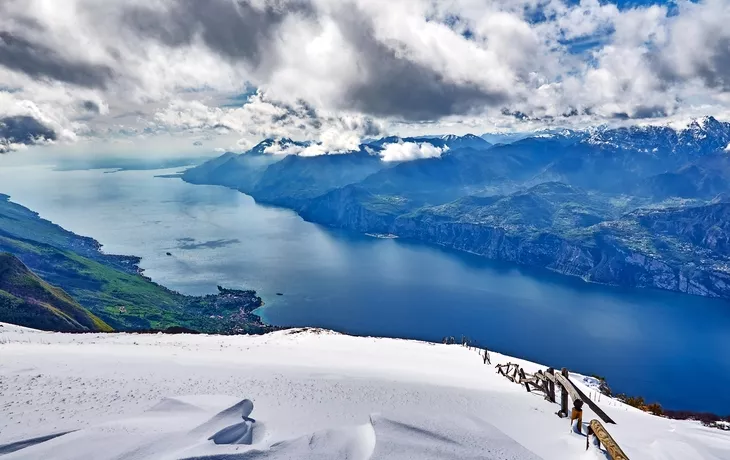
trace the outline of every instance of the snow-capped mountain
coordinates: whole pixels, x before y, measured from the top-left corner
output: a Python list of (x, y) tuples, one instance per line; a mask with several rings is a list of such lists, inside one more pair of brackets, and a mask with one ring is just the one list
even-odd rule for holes
[(591, 145), (624, 150), (631, 150), (662, 155), (673, 155), (697, 157), (716, 152), (725, 148), (730, 142), (730, 123), (717, 121), (714, 117), (704, 117), (692, 121), (685, 128), (677, 129), (667, 126), (634, 126), (625, 128), (609, 129), (597, 129), (591, 130), (589, 136), (584, 142)]
[(294, 154), (298, 153), (305, 148), (310, 145), (310, 142), (295, 141), (288, 138), (267, 138), (259, 143), (244, 154), (262, 155), (265, 154)]
[(388, 144), (399, 143), (415, 143), (419, 144), (426, 143), (438, 148), (446, 148), (453, 150), (463, 148), (471, 148), (477, 150), (481, 150), (489, 148), (492, 144), (478, 136), (471, 134), (461, 136), (450, 134), (438, 136), (425, 136), (409, 137), (389, 136), (369, 142), (368, 145), (375, 147), (382, 147)]

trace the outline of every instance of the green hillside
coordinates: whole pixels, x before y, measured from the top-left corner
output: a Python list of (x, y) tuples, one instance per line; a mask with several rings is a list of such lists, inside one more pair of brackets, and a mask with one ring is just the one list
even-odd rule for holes
[(47, 283), (32, 272), (16, 257), (9, 253), (0, 253), (0, 321), (41, 329), (67, 332), (112, 331), (111, 327), (83, 307), (62, 290)]
[(50, 284), (61, 288), (77, 302), (114, 329), (120, 331), (159, 329), (182, 327), (208, 333), (260, 333), (270, 330), (253, 311), (264, 303), (252, 290), (221, 290), (217, 295), (188, 296), (172, 291), (142, 275), (138, 267), (139, 257), (112, 255), (101, 252), (99, 243), (91, 238), (76, 235), (47, 220), (40, 218), (37, 213), (10, 201), (8, 196), (0, 194), (0, 251), (12, 254), (41, 279)]

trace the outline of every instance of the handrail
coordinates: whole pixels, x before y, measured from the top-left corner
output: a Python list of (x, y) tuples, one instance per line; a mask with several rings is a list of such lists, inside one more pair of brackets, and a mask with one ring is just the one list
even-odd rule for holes
[[(530, 385), (535, 389), (545, 393), (547, 401), (555, 402), (556, 397), (555, 386), (563, 387), (563, 391), (560, 400), (561, 409), (557, 414), (562, 417), (568, 417), (568, 396), (575, 402), (579, 400), (588, 405), (594, 413), (606, 423), (616, 424), (598, 405), (589, 398), (570, 380), (568, 370), (563, 368), (560, 373), (551, 368), (544, 371), (539, 371), (533, 374), (526, 374), (518, 364), (508, 363), (495, 365), (497, 372), (513, 382), (525, 386), (527, 391), (531, 392)], [(594, 434), (599, 442), (599, 448), (602, 443), (613, 460), (629, 460), (626, 455), (607, 431), (600, 421), (593, 419), (589, 425), (589, 435)], [(590, 447), (587, 440), (586, 448)]]
[(555, 372), (554, 375), (556, 382), (560, 384), (568, 393), (573, 401), (579, 400), (583, 399), (579, 393), (577, 389), (568, 378), (560, 373)]
[(612, 460), (629, 460), (628, 456), (625, 454), (599, 420), (593, 419), (589, 425), (589, 433), (586, 439), (586, 451), (589, 446), (589, 440), (591, 432), (596, 437), (599, 443), (599, 449), (601, 444), (603, 445), (610, 456)]

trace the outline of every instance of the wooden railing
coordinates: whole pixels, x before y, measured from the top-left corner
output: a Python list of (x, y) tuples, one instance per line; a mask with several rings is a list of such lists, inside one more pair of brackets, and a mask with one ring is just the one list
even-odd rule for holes
[[(539, 391), (545, 394), (545, 399), (554, 403), (556, 402), (556, 386), (561, 389), (559, 417), (567, 417), (569, 413), (569, 398), (574, 402), (579, 400), (588, 405), (594, 413), (606, 423), (615, 424), (612, 419), (577, 387), (570, 381), (569, 372), (565, 368), (558, 372), (551, 368), (531, 374), (526, 373), (518, 364), (508, 363), (501, 365), (496, 365), (497, 372), (513, 382), (524, 386), (528, 392)], [(599, 441), (599, 447), (602, 443), (613, 460), (628, 460), (628, 458), (598, 420), (594, 420), (590, 423), (589, 437), (593, 433)]]
[(603, 445), (610, 456), (612, 460), (629, 460), (627, 455), (622, 450), (608, 432), (603, 426), (600, 421), (594, 419), (590, 422), (588, 435), (586, 438), (586, 451), (589, 447), (590, 435), (593, 434), (598, 441), (598, 448)]
[[(544, 371), (540, 370), (533, 374), (526, 373), (518, 364), (512, 363), (494, 365), (498, 373), (513, 382), (525, 386), (527, 392), (538, 391), (544, 393), (546, 400), (556, 403), (556, 385), (560, 390), (560, 407), (559, 416), (566, 418), (569, 414), (569, 399), (574, 402), (579, 400), (588, 405), (593, 412), (606, 423), (615, 424), (613, 420), (596, 404), (581, 391), (570, 379), (568, 370), (564, 368), (558, 373), (553, 368), (549, 368)], [(599, 420), (592, 420), (589, 425), (586, 448), (588, 450), (590, 437), (594, 435), (598, 441), (599, 449), (602, 444), (613, 460), (628, 460), (628, 458)], [(447, 337), (443, 339), (443, 344), (459, 344), (471, 350), (476, 350), (485, 364), (491, 364), (491, 357), (488, 350), (481, 348), (467, 337), (462, 336), (460, 342), (453, 337)]]

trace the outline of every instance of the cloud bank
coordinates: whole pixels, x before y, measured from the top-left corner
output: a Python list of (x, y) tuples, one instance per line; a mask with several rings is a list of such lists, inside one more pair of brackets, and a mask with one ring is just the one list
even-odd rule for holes
[(194, 136), (239, 136), (245, 144), (270, 135), (316, 141), (307, 154), (350, 150), (360, 139), (384, 131), (420, 129), (426, 124), (434, 129), (540, 128), (557, 125), (591, 125), (628, 120), (658, 121), (707, 114), (726, 119), (730, 112), (730, 4), (725, 0), (659, 2), (634, 8), (594, 0), (293, 0), (6, 0), (0, 3), (0, 119), (30, 117), (36, 120), (35, 134), (3, 136), (5, 147), (47, 142), (72, 142), (119, 137), (143, 138), (163, 133), (182, 133)]
[(380, 154), (382, 160), (386, 162), (400, 162), (428, 158), (435, 158), (440, 157), (443, 152), (448, 149), (437, 147), (429, 143), (401, 142), (403, 143), (394, 143), (386, 144)]

